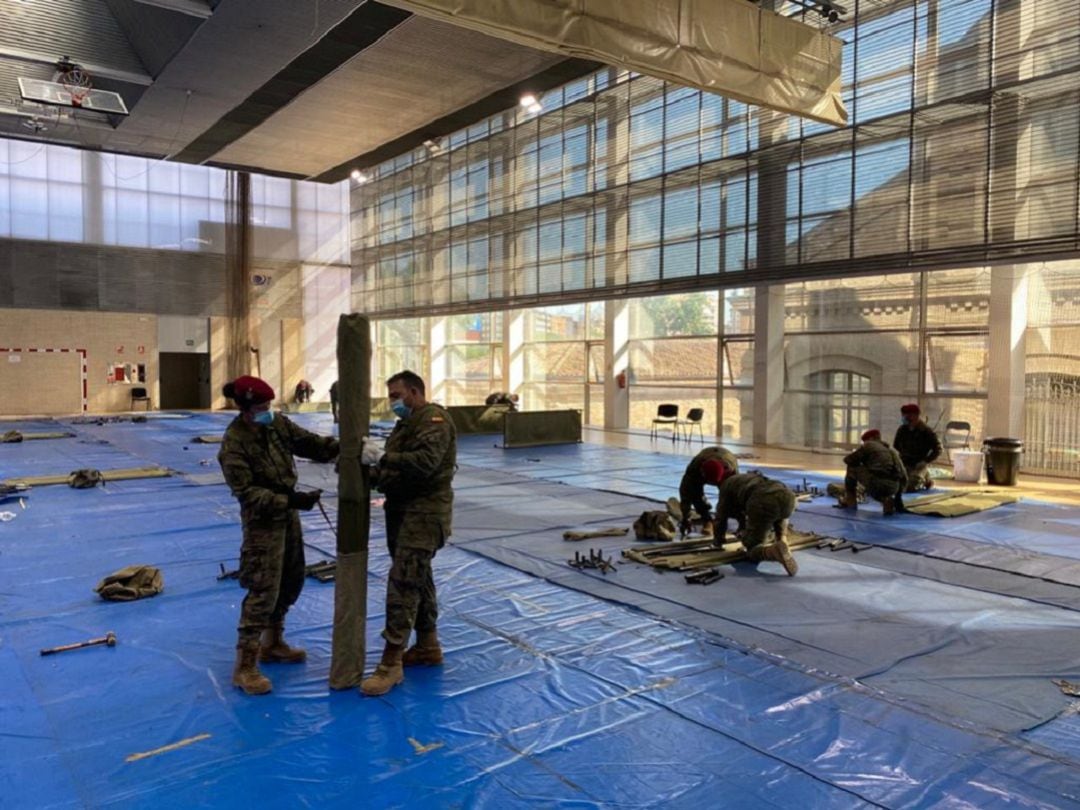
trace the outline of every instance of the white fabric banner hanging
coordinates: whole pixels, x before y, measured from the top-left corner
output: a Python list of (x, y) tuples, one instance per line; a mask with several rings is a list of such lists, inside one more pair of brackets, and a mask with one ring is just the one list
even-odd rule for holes
[(847, 124), (847, 113), (841, 97), (841, 39), (743, 0), (459, 0), (381, 0), (389, 5), (539, 49), (598, 61), (726, 96), (748, 103), (839, 126)]

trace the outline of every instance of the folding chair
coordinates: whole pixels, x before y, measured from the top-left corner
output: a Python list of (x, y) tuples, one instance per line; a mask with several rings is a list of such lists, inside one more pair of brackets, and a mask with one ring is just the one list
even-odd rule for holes
[(672, 442), (676, 437), (676, 432), (678, 428), (678, 421), (679, 406), (675, 404), (666, 403), (658, 405), (656, 417), (652, 420), (651, 435), (651, 439), (657, 439), (657, 434), (658, 426), (670, 426), (672, 430)]

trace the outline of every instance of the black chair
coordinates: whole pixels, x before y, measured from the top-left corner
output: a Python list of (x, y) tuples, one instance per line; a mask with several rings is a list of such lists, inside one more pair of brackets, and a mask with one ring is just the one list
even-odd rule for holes
[[(955, 449), (970, 449), (970, 444), (972, 428), (970, 423), (966, 421), (949, 421), (946, 425), (943, 434), (943, 438), (942, 445), (946, 455), (946, 459), (951, 461), (950, 448)], [(963, 434), (963, 439), (959, 438), (960, 434)]]
[(144, 402), (146, 411), (151, 410), (151, 399), (146, 388), (144, 387), (135, 387), (131, 389), (131, 409), (134, 410), (135, 402)]
[(679, 420), (678, 425), (681, 433), (681, 428), (685, 427), (686, 431), (685, 439), (689, 442), (692, 440), (692, 433), (695, 426), (697, 428), (704, 444), (703, 428), (701, 423), (704, 415), (704, 408), (691, 408), (688, 412), (685, 420)]
[(678, 424), (679, 405), (675, 404), (666, 403), (658, 405), (656, 417), (652, 421), (651, 434), (651, 438), (657, 438), (657, 434), (658, 426), (669, 426), (672, 430), (672, 441), (675, 441)]

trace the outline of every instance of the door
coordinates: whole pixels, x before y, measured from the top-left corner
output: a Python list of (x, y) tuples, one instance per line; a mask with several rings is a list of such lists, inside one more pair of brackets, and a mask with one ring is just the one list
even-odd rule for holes
[(161, 352), (159, 356), (161, 409), (191, 409), (208, 408), (210, 403), (209, 370), (210, 363), (208, 354), (185, 352)]

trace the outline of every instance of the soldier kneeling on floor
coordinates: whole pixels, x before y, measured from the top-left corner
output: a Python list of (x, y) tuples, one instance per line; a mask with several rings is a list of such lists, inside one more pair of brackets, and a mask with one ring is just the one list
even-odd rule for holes
[[(715, 545), (723, 545), (729, 518), (736, 518), (741, 526), (740, 538), (747, 551), (748, 559), (755, 562), (774, 561), (781, 563), (788, 575), (793, 576), (798, 572), (798, 566), (786, 542), (789, 519), (795, 510), (796, 498), (793, 492), (781, 482), (767, 478), (758, 472), (728, 475), (720, 487), (715, 520)], [(773, 535), (773, 542), (766, 542), (771, 531)]]
[(872, 429), (861, 434), (862, 445), (844, 459), (847, 469), (845, 480), (845, 493), (838, 506), (845, 509), (857, 510), (857, 490), (861, 485), (868, 495), (883, 504), (883, 513), (887, 516), (906, 510), (902, 502), (902, 495), (907, 483), (907, 473), (899, 454), (881, 439), (880, 431)]

